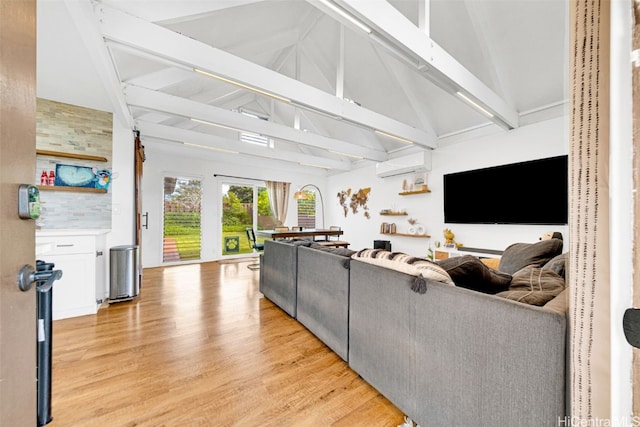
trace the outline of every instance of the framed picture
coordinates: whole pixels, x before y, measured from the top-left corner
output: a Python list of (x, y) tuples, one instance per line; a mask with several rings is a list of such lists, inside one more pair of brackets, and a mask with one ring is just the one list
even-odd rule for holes
[(75, 187), (79, 187), (92, 188), (96, 186), (94, 180), (95, 176), (92, 167), (79, 166), (75, 165), (56, 164), (56, 173), (54, 185), (56, 186)]

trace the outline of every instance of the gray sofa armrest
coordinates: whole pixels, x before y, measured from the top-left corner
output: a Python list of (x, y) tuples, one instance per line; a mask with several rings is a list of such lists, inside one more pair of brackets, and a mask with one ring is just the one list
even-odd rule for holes
[[(412, 299), (421, 296), (410, 289), (415, 277), (403, 273), (372, 265), (353, 259), (351, 263), (349, 318), (349, 366), (406, 414), (412, 417), (416, 412), (416, 405), (419, 399), (416, 393), (416, 384), (415, 341), (414, 337)], [(433, 425), (428, 422), (421, 425)]]
[(261, 265), (259, 289), (262, 294), (292, 317), (296, 318), (297, 280), (297, 258), (298, 246), (280, 241), (265, 240), (265, 248), (261, 256)]
[(428, 420), (436, 425), (477, 426), (511, 425), (528, 426), (555, 425), (565, 414), (566, 317), (542, 308), (468, 290), (434, 284), (425, 295), (415, 299), (416, 327), (416, 342), (422, 344), (416, 351), (417, 380), (416, 391), (424, 403), (417, 406), (416, 420)]
[(351, 275), (349, 363), (352, 368), (415, 421), (422, 425), (486, 426), (501, 425), (535, 426), (556, 424), (565, 414), (565, 372), (566, 316), (548, 310), (461, 288), (430, 282), (426, 294), (417, 294), (411, 290), (412, 276), (353, 260), (351, 264)]
[(349, 258), (318, 250), (300, 246), (298, 250), (297, 288), (297, 320), (315, 335), (344, 360), (348, 359), (348, 318), (349, 296)]

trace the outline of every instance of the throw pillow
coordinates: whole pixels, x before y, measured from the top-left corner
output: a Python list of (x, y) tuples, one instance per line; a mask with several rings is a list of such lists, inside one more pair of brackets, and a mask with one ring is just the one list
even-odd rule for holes
[(511, 275), (490, 268), (484, 264), (481, 260), (471, 254), (458, 257), (452, 257), (444, 260), (438, 261), (438, 265), (446, 270), (455, 284), (457, 286), (485, 293), (494, 294), (508, 289), (511, 282)]
[(561, 239), (553, 239), (543, 240), (532, 244), (526, 243), (515, 243), (506, 248), (500, 259), (498, 270), (505, 273), (513, 274), (524, 267), (530, 265), (541, 266), (548, 262), (548, 261), (562, 252), (563, 242)]
[(550, 270), (556, 273), (561, 277), (565, 278), (566, 263), (568, 260), (568, 253), (563, 253), (553, 258), (541, 267), (545, 270)]
[(497, 270), (499, 265), (500, 259), (498, 258), (480, 258), (480, 261), (487, 266), (495, 270)]
[(447, 284), (454, 285), (448, 273), (441, 267), (434, 262), (426, 259), (415, 257), (399, 252), (392, 252), (380, 249), (363, 249), (352, 255), (352, 259), (356, 259), (371, 264), (387, 268), (407, 274), (415, 276), (424, 280), (415, 280), (411, 288), (418, 293), (426, 293), (426, 282), (430, 280)]
[(549, 301), (548, 303), (544, 304), (544, 308), (561, 314), (566, 314), (568, 309), (568, 288), (563, 289), (558, 295)]
[(565, 288), (565, 280), (553, 271), (549, 270), (544, 270), (540, 267), (533, 265), (529, 265), (514, 273), (508, 290), (495, 294), (501, 297), (525, 303), (540, 306), (544, 305), (562, 292)]

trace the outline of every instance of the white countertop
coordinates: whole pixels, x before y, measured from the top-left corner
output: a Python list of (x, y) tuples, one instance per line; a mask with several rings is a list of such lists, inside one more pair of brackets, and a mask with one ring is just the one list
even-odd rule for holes
[(47, 237), (70, 236), (94, 236), (111, 232), (111, 229), (43, 229), (39, 230), (36, 230), (36, 237)]

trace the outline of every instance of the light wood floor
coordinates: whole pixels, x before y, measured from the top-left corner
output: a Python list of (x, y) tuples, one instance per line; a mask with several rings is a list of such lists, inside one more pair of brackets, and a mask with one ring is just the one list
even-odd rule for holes
[(52, 427), (87, 426), (351, 426), (397, 426), (403, 422), (403, 414), (355, 373), (346, 364), (305, 328), (262, 296), (258, 289), (259, 271), (248, 270), (246, 262), (230, 262), (146, 269), (139, 297), (134, 301), (118, 303), (102, 309), (96, 315), (54, 321), (53, 331), (53, 372)]

